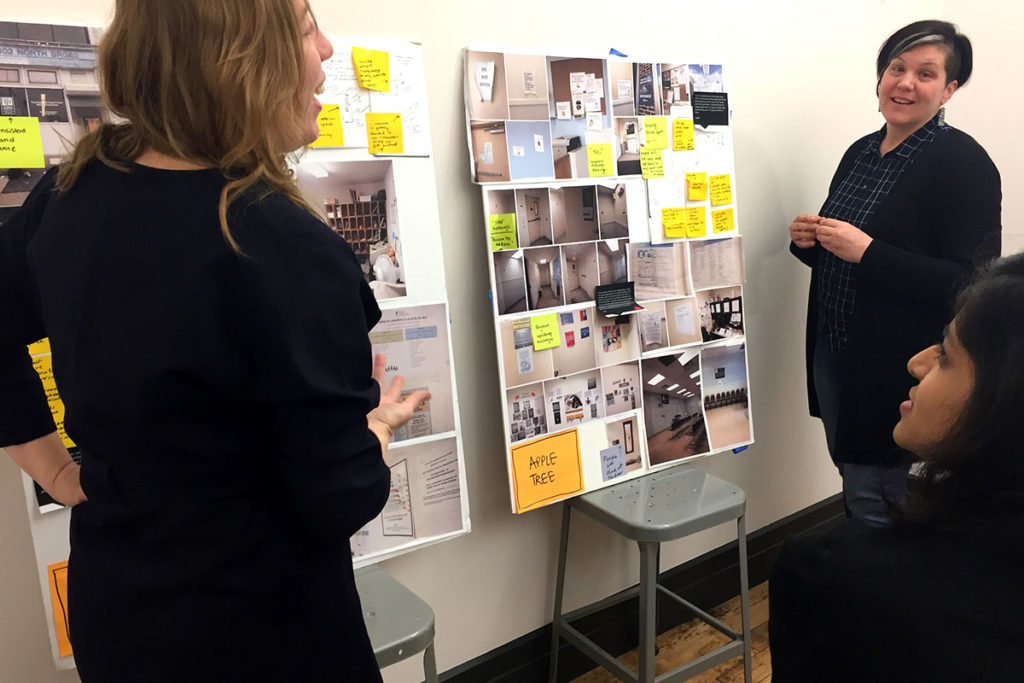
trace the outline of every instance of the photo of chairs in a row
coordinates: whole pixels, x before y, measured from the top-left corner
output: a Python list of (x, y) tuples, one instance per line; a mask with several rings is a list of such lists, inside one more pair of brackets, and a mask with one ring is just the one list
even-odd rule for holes
[(740, 403), (746, 408), (748, 401), (746, 387), (715, 394), (706, 395), (704, 399), (705, 409), (708, 410)]

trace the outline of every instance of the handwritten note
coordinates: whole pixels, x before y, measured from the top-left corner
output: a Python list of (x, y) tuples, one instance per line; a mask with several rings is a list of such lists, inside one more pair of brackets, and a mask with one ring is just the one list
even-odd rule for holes
[(667, 124), (665, 117), (643, 117), (645, 140), (645, 147), (649, 147), (659, 149), (665, 149), (669, 147), (669, 142)]
[(511, 449), (511, 453), (516, 511), (520, 513), (583, 491), (584, 485), (582, 472), (578, 431), (574, 429), (553, 436), (543, 437)]
[(370, 90), (385, 92), (390, 92), (390, 78), (389, 53), (353, 46), (352, 51), (352, 57), (360, 87)]
[(697, 207), (687, 207), (685, 210), (685, 216), (686, 236), (689, 238), (697, 238), (706, 236), (707, 231), (706, 220), (706, 210), (702, 205)]
[(616, 173), (611, 143), (587, 144), (587, 152), (590, 177), (601, 177), (612, 176)]
[(518, 248), (516, 229), (516, 213), (509, 213), (507, 214), (497, 214), (489, 216), (490, 238), (492, 251), (496, 251), (514, 249)]
[(402, 154), (404, 149), (401, 113), (373, 113), (366, 113), (369, 154)]
[(690, 151), (694, 150), (694, 139), (693, 120), (689, 119), (675, 119), (673, 122), (673, 151)]
[(67, 578), (69, 561), (65, 560), (57, 563), (48, 565), (47, 570), (54, 621), (55, 631), (57, 638), (59, 657), (66, 657), (73, 654), (69, 633), (67, 591)]
[(560, 345), (557, 316), (555, 313), (534, 316), (530, 320), (534, 351), (538, 351), (556, 347)]
[(640, 150), (640, 157), (642, 176), (644, 179), (657, 178), (662, 178), (665, 176), (662, 149), (656, 148), (642, 147)]
[(686, 236), (685, 208), (662, 208), (662, 220), (665, 236), (669, 238), (681, 238)]
[(621, 444), (616, 444), (608, 448), (600, 451), (602, 474), (602, 480), (607, 481), (618, 477), (624, 475), (627, 471), (624, 448)]
[(337, 105), (325, 105), (318, 116), (319, 137), (309, 147), (344, 147), (344, 139), (341, 112), (341, 107)]
[(693, 201), (703, 201), (707, 199), (708, 183), (706, 173), (700, 172), (686, 173), (687, 195), (688, 200)]
[(32, 117), (0, 117), (0, 168), (44, 168), (45, 164), (38, 118)]
[(47, 337), (33, 343), (28, 346), (28, 351), (30, 355), (34, 355), (47, 354), (51, 353), (51, 348), (49, 338)]
[(732, 204), (731, 185), (730, 176), (727, 174), (713, 175), (709, 177), (711, 205), (716, 206)]
[(713, 233), (718, 233), (727, 232), (735, 230), (734, 215), (732, 207), (727, 209), (712, 210), (712, 219)]

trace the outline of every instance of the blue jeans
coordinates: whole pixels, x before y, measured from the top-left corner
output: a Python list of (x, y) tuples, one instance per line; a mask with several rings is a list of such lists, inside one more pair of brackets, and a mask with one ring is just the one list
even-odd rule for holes
[(892, 466), (836, 462), (835, 446), (840, 399), (843, 390), (841, 372), (844, 360), (843, 355), (831, 351), (824, 339), (819, 338), (815, 346), (813, 360), (813, 380), (830, 456), (838, 468), (843, 480), (843, 493), (847, 516), (857, 518), (876, 526), (883, 526), (893, 521), (887, 502), (902, 503), (905, 498), (909, 463)]

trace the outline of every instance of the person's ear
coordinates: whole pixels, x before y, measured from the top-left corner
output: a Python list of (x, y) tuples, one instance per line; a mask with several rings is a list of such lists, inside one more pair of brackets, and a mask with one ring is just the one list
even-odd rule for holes
[(953, 80), (946, 85), (941, 103), (943, 105), (951, 98), (958, 88), (958, 81)]

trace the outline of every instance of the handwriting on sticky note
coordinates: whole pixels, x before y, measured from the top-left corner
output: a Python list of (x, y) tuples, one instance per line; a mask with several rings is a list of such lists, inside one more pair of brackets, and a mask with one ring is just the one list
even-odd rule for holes
[(558, 323), (556, 314), (553, 313), (535, 316), (530, 319), (534, 350), (537, 351), (560, 346), (560, 342), (558, 330)]
[(702, 205), (697, 207), (686, 207), (685, 212), (686, 237), (690, 238), (697, 238), (706, 236), (706, 210)]
[(516, 213), (509, 213), (507, 214), (497, 214), (489, 216), (490, 239), (492, 251), (506, 250), (518, 248), (516, 229)]
[(662, 149), (645, 147), (640, 148), (640, 157), (642, 176), (644, 179), (655, 178), (662, 178), (665, 176)]
[(38, 118), (30, 117), (0, 117), (0, 168), (14, 168), (18, 169), (35, 168), (44, 168), (45, 164)]
[(645, 147), (661, 149), (668, 148), (669, 144), (667, 122), (666, 117), (649, 117), (643, 117), (644, 132), (645, 136)]
[(603, 482), (626, 474), (627, 470), (624, 448), (621, 444), (616, 444), (608, 448), (600, 451)]
[(592, 177), (602, 177), (615, 175), (615, 166), (612, 151), (611, 143), (596, 143), (587, 145), (587, 152), (589, 168), (589, 175)]
[(719, 175), (713, 175), (708, 178), (710, 190), (711, 205), (716, 206), (732, 204), (731, 185), (730, 177), (727, 173)]
[(734, 215), (732, 207), (727, 209), (712, 210), (712, 224), (714, 233), (721, 233), (735, 230)]
[(370, 154), (402, 154), (404, 150), (401, 113), (366, 113), (368, 144)]
[(389, 54), (385, 52), (352, 46), (352, 56), (359, 86), (366, 89), (384, 92), (390, 92)]
[(662, 220), (665, 236), (671, 238), (681, 238), (686, 236), (685, 212), (685, 208), (673, 207), (675, 208), (662, 208)]
[(511, 453), (516, 511), (523, 512), (553, 501), (582, 492), (584, 486), (581, 463), (580, 450), (577, 430), (573, 430), (535, 440), (511, 449)]
[(686, 173), (686, 181), (688, 190), (687, 195), (688, 200), (693, 201), (703, 201), (707, 199), (707, 192), (708, 186), (706, 173), (700, 172)]
[(694, 139), (693, 120), (689, 119), (675, 119), (673, 122), (673, 151), (690, 151), (694, 150)]
[(317, 121), (320, 133), (319, 137), (309, 147), (344, 147), (343, 129), (341, 115), (341, 109), (339, 105), (324, 105), (318, 117)]
[(58, 647), (59, 657), (66, 657), (73, 654), (69, 633), (67, 592), (67, 578), (69, 561), (65, 560), (48, 566), (47, 571), (49, 582), (51, 602), (53, 610), (54, 624)]

